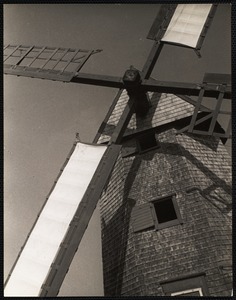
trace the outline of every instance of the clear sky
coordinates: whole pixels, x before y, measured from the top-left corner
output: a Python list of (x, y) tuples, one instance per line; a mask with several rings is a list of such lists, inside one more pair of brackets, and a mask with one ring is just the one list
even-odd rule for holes
[[(117, 92), (115, 89), (21, 77), (6, 75), (4, 79), (4, 152), (5, 158), (4, 176), (5, 194), (4, 211), (4, 277), (6, 278), (49, 191), (75, 140), (75, 133), (79, 132), (82, 141), (91, 143)], [(121, 76), (131, 64), (141, 70), (153, 43), (146, 36), (159, 8), (159, 4), (98, 4), (39, 4), (4, 5), (4, 44), (14, 44), (91, 49), (104, 49), (101, 53), (92, 56), (81, 71), (91, 73)], [(151, 76), (159, 80), (190, 82), (200, 83), (205, 72), (231, 73), (231, 33), (230, 4), (219, 6), (212, 24), (201, 50), (202, 58), (198, 58), (193, 50), (173, 46), (165, 45)], [(60, 291), (60, 296), (103, 295), (102, 281), (101, 241), (100, 230), (99, 211), (97, 208)], [(230, 141), (227, 148), (230, 153)]]

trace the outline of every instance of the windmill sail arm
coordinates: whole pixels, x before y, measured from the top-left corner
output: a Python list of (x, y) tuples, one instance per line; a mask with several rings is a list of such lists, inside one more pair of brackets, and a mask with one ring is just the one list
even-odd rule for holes
[[(142, 88), (146, 91), (177, 94), (186, 95), (198, 96), (200, 90), (203, 84), (186, 83), (182, 82), (177, 82), (159, 81), (151, 79), (143, 80), (141, 84)], [(126, 88), (123, 82), (123, 78), (119, 77), (94, 74), (79, 73), (70, 81), (77, 83), (88, 84), (118, 88)], [(228, 83), (231, 81), (231, 76), (227, 74), (215, 74), (215, 77), (220, 79), (216, 82), (207, 84), (205, 93), (206, 97), (217, 97), (219, 93), (219, 85), (221, 81), (222, 81), (224, 77), (227, 79), (227, 86), (225, 90), (224, 99), (231, 99), (231, 84)], [(209, 74), (206, 74), (205, 78), (209, 79)]]
[(56, 296), (58, 293), (75, 254), (94, 211), (104, 188), (116, 162), (116, 161), (121, 149), (121, 145), (110, 145), (106, 150), (83, 197), (81, 204), (78, 208), (70, 225), (62, 244), (61, 245), (44, 283), (41, 288), (39, 296), (44, 297)]
[(163, 36), (165, 31), (169, 24), (172, 17), (177, 6), (176, 4), (162, 4), (154, 21), (151, 27), (147, 36), (147, 40), (148, 39), (159, 41)]
[(4, 73), (14, 75), (37, 78), (48, 79), (60, 81), (69, 82), (88, 60), (90, 56), (102, 51), (101, 49), (93, 50), (48, 47), (16, 45), (6, 45), (4, 48), (4, 53), (3, 57), (4, 63)]
[[(202, 86), (202, 84), (187, 83), (179, 82), (178, 82), (156, 81), (156, 83), (151, 80), (152, 81), (146, 80), (145, 79), (142, 83), (143, 88), (149, 91), (163, 93), (179, 94), (183, 95), (187, 95), (198, 96)], [(218, 96), (219, 92), (219, 85), (213, 84), (208, 84), (205, 88), (205, 97), (210, 97), (215, 98)], [(231, 87), (230, 85), (226, 87), (224, 97), (226, 99), (231, 99)]]
[(161, 40), (164, 42), (187, 46), (191, 48), (200, 49), (206, 34), (216, 10), (217, 5), (207, 4), (179, 4), (176, 9), (168, 26), (164, 35)]
[(217, 8), (217, 4), (180, 4), (176, 5), (170, 4), (163, 4), (160, 9), (154, 22), (148, 34), (147, 38), (158, 41), (179, 46), (197, 49), (199, 51), (203, 43), (205, 37), (208, 31), (214, 16)]
[(5, 286), (5, 296), (56, 296), (58, 292), (72, 260), (79, 245), (91, 217), (114, 166), (121, 149), (121, 145), (110, 145), (110, 146), (80, 143), (76, 143), (70, 156), (67, 160), (39, 215), (9, 276)]
[(109, 87), (120, 88), (124, 88), (123, 80), (122, 77), (110, 76), (103, 75), (97, 74), (82, 73), (78, 72), (72, 79), (71, 82), (78, 83), (93, 85), (104, 86)]
[[(93, 85), (110, 87), (117, 88), (121, 89), (125, 87), (122, 77), (110, 76), (95, 74), (89, 74), (77, 72), (68, 72), (66, 71), (42, 69), (17, 65), (13, 66), (5, 63), (4, 68), (4, 73), (7, 74), (38, 78), (68, 82), (80, 83)], [(160, 92), (195, 96), (198, 95), (201, 88), (201, 84), (183, 83), (173, 82), (155, 81), (151, 79), (144, 79), (141, 84), (142, 88), (146, 91)], [(211, 84), (206, 86), (206, 97), (217, 97), (218, 93), (218, 85)], [(227, 86), (225, 93), (225, 99), (231, 99), (231, 86)], [(152, 68), (148, 62), (143, 70), (142, 75), (149, 73)], [(154, 54), (150, 54), (152, 57), (156, 52), (156, 48), (153, 51)], [(49, 57), (48, 61), (51, 59)], [(89, 55), (91, 55), (92, 51)]]

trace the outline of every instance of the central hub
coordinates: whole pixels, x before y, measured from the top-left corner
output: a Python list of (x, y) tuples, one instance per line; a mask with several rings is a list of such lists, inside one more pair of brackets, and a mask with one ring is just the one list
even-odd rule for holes
[(141, 84), (141, 77), (139, 71), (135, 69), (130, 69), (126, 71), (123, 77), (123, 81), (124, 83), (127, 87), (130, 86), (136, 86), (140, 84)]
[(150, 103), (145, 91), (142, 89), (141, 84), (142, 83), (140, 73), (138, 70), (134, 69), (130, 69), (125, 72), (125, 73), (123, 77), (123, 81), (129, 97), (132, 97), (134, 100), (135, 111), (137, 115), (141, 117), (145, 116), (150, 107)]

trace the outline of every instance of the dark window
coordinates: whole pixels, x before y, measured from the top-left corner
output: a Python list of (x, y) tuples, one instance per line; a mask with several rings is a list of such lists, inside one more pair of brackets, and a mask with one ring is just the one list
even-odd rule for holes
[(160, 229), (182, 223), (182, 219), (180, 214), (176, 200), (175, 195), (159, 199), (153, 202), (152, 202), (154, 209), (154, 215), (156, 219), (155, 225), (156, 223), (156, 229)]
[(158, 221), (158, 223), (162, 223), (177, 219), (177, 217), (173, 203), (172, 199), (171, 198), (167, 198), (156, 202), (154, 204), (155, 211)]
[(139, 151), (141, 152), (145, 152), (154, 148), (159, 147), (159, 145), (157, 141), (155, 136), (155, 132), (153, 132), (151, 133), (145, 134), (138, 137), (138, 143)]

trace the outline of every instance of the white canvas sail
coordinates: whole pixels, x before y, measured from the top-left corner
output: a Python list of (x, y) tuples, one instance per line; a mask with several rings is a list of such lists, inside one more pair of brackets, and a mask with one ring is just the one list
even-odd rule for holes
[(49, 271), (50, 267), (54, 260), (60, 246), (68, 229), (69, 225), (98, 166), (107, 146), (95, 145), (90, 145), (81, 143), (77, 143), (73, 152), (58, 181), (40, 215), (15, 266), (4, 291), (4, 296), (38, 296)]
[(162, 39), (163, 42), (168, 42), (173, 43), (180, 44), (194, 48), (196, 47), (202, 30), (212, 6), (212, 4), (179, 4), (176, 9), (167, 29)]

